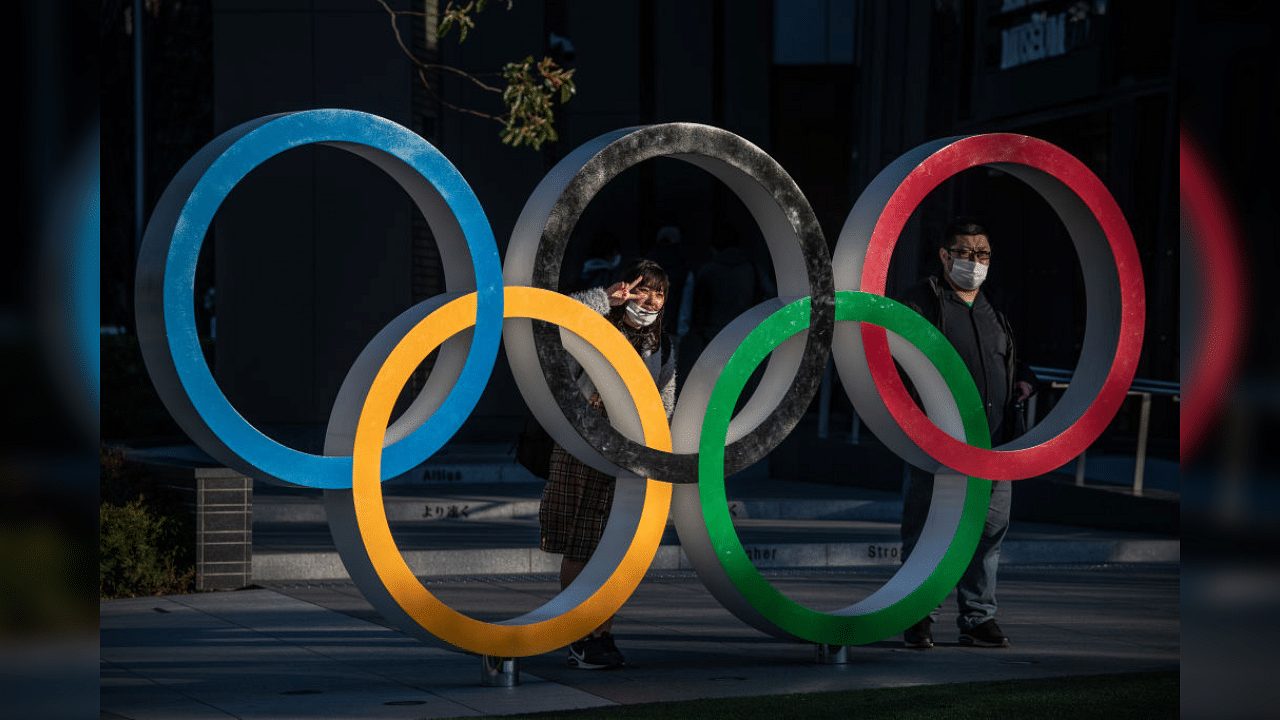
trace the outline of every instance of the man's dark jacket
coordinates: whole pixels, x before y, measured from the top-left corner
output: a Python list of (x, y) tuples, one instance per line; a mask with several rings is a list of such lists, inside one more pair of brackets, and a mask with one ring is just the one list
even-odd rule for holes
[[(1000, 437), (992, 437), (994, 443), (1007, 442), (1023, 432), (1017, 413), (1015, 384), (1019, 381), (1026, 381), (1035, 387), (1038, 381), (1034, 374), (1018, 360), (1013, 332), (1005, 314), (993, 306), (994, 312), (1006, 336), (1005, 361), (1006, 402), (1003, 410)], [(953, 293), (953, 289), (936, 276), (931, 276), (906, 292), (899, 300), (922, 316), (946, 335), (945, 315), (943, 311), (944, 293)], [(919, 399), (908, 380), (908, 387), (918, 403)]]

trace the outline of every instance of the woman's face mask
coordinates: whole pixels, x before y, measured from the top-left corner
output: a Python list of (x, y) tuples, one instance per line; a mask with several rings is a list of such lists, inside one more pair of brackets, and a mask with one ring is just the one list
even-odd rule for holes
[(627, 302), (625, 310), (628, 319), (636, 325), (642, 327), (646, 327), (652, 324), (656, 319), (660, 311), (654, 311), (648, 310), (642, 307), (634, 300)]

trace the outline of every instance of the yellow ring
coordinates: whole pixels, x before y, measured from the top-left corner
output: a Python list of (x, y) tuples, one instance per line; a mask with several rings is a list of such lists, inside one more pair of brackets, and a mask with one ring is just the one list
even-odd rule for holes
[[(497, 624), (479, 621), (455, 611), (439, 600), (417, 580), (394, 542), (386, 516), (379, 477), (385, 431), (398, 396), (414, 370), (441, 342), (473, 325), (477, 314), (477, 294), (471, 293), (448, 303), (421, 321), (397, 344), (375, 378), (362, 409), (354, 440), (352, 493), (358, 528), (375, 571), (392, 598), (418, 624), (433, 635), (457, 647), (485, 655), (519, 657), (551, 652), (588, 634), (619, 609), (635, 589), (654, 558), (666, 524), (673, 486), (648, 478), (639, 526), (621, 561), (603, 584), (578, 605), (551, 618), (539, 620), (556, 600), (528, 614)], [(541, 288), (504, 287), (504, 318), (531, 318), (558, 324), (593, 345), (614, 365), (637, 407), (647, 445), (660, 450), (671, 450), (671, 439), (665, 411), (657, 389), (642, 360), (622, 334), (602, 316), (569, 297)]]

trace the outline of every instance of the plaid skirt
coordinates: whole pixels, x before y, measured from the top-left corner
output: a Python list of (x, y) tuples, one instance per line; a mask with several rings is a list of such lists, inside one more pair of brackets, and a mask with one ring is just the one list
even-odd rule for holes
[(541, 532), (541, 549), (550, 553), (561, 554), (570, 560), (588, 561), (602, 537), (614, 497), (615, 479), (586, 465), (555, 444), (552, 449), (548, 479), (542, 495), (539, 513)]

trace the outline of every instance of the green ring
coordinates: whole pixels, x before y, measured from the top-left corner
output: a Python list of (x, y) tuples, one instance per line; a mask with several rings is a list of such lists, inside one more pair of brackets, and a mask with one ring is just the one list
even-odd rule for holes
[[(700, 438), (698, 486), (702, 512), (711, 544), (720, 563), (741, 596), (763, 616), (788, 635), (813, 642), (835, 645), (857, 645), (880, 641), (901, 632), (934, 609), (958, 582), (976, 550), (990, 501), (991, 480), (968, 477), (962, 514), (954, 536), (940, 563), (917, 588), (887, 607), (862, 614), (848, 614), (848, 609), (831, 614), (811, 610), (787, 598), (763, 577), (748, 558), (732, 524), (724, 486), (724, 450), (731, 414), (750, 375), (775, 348), (808, 326), (810, 299), (802, 298), (777, 311), (752, 331), (730, 358), (712, 391)], [(891, 330), (922, 351), (942, 375), (959, 408), (967, 443), (986, 449), (990, 447), (989, 431), (983, 406), (975, 384), (957, 352), (936, 328), (909, 308), (883, 296), (853, 291), (836, 292), (837, 321), (865, 321)]]

